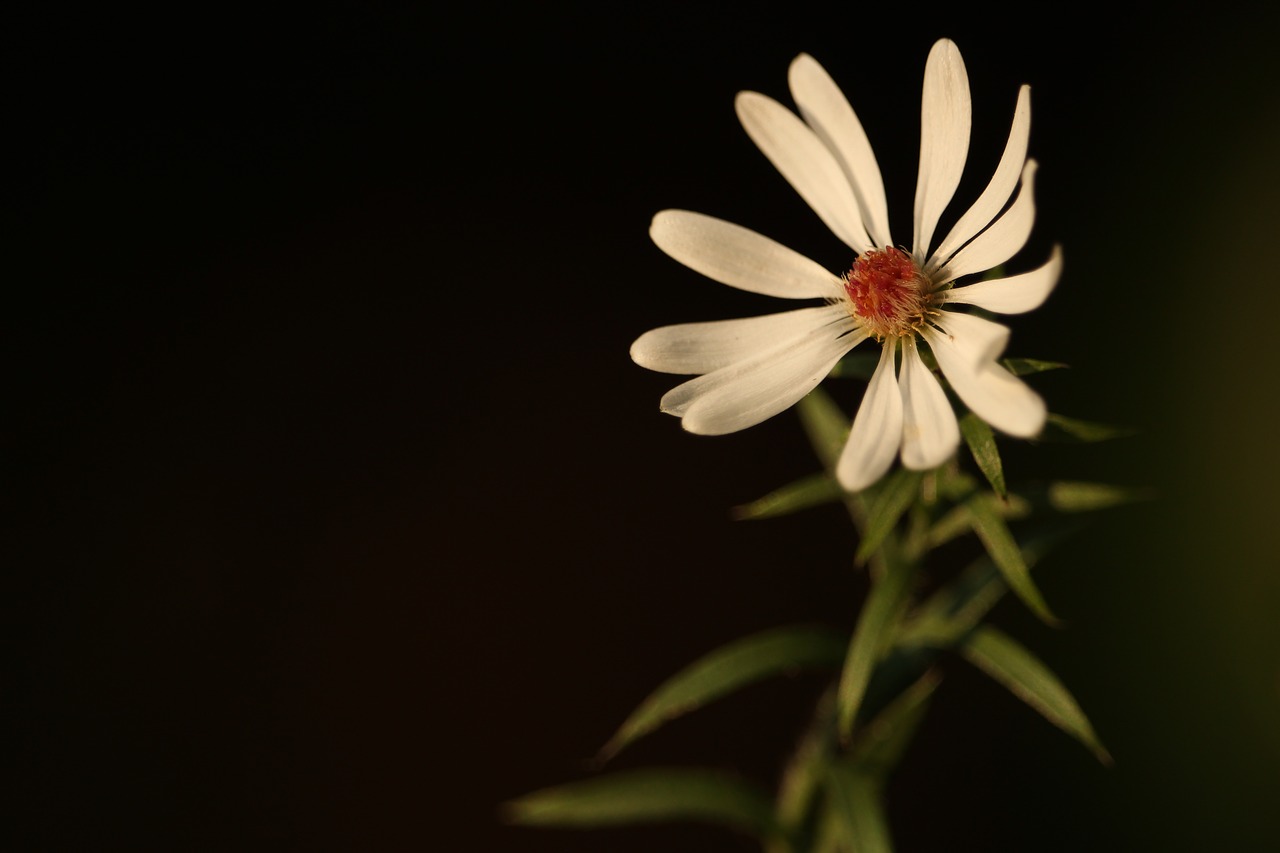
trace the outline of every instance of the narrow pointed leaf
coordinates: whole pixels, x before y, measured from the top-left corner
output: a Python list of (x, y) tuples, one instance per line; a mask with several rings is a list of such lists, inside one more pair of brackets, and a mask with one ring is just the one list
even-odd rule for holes
[(1103, 764), (1112, 764), (1112, 758), (1097, 737), (1092, 726), (1074, 698), (1051, 671), (1027, 649), (1007, 635), (993, 627), (984, 625), (974, 630), (963, 645), (962, 652), (969, 661), (995, 679), (1057, 726), (1089, 748)]
[(850, 735), (875, 664), (891, 641), (896, 622), (909, 598), (914, 573), (912, 564), (893, 555), (886, 554), (885, 570), (871, 588), (863, 607), (849, 645), (838, 691), (838, 729), (841, 738), (847, 740)]
[(851, 421), (822, 388), (818, 387), (801, 399), (796, 407), (803, 426), (816, 454), (826, 470), (833, 473), (851, 426)]
[(879, 361), (879, 354), (877, 353), (855, 351), (844, 357), (838, 362), (829, 375), (833, 378), (853, 378), (867, 380), (871, 378)]
[(882, 785), (880, 781), (845, 764), (833, 764), (828, 772), (827, 789), (828, 807), (838, 827), (838, 833), (844, 840), (845, 849), (859, 853), (892, 853), (893, 847), (882, 803)]
[(925, 715), (933, 694), (941, 680), (941, 674), (935, 669), (929, 669), (870, 721), (863, 731), (854, 754), (855, 765), (882, 780), (896, 767)]
[(1065, 442), (1098, 442), (1132, 435), (1137, 432), (1134, 428), (1099, 423), (1070, 418), (1051, 413), (1047, 415), (1045, 427), (1039, 437), (1039, 441)]
[(919, 494), (923, 473), (899, 467), (883, 481), (870, 505), (867, 516), (865, 529), (855, 557), (857, 563), (862, 564), (879, 549), (898, 522), (915, 501)]
[(759, 838), (775, 837), (781, 831), (772, 813), (772, 804), (762, 792), (738, 777), (723, 771), (698, 768), (647, 768), (617, 773), (536, 791), (503, 804), (502, 815), (508, 822), (526, 825), (590, 828), (647, 823), (694, 821), (723, 825)]
[(1050, 484), (1047, 491), (1048, 501), (1053, 508), (1061, 512), (1075, 512), (1092, 511), (1133, 502), (1151, 499), (1154, 495), (1151, 490), (1120, 487), (1102, 483), (1071, 481), (1059, 481)]
[(1002, 498), (1007, 497), (1007, 489), (1001, 460), (994, 434), (990, 426), (974, 413), (970, 412), (961, 418), (959, 422), (961, 432), (978, 466), (996, 493)]
[(1060, 620), (1052, 613), (1039, 590), (1031, 579), (1029, 567), (1018, 545), (1006, 523), (981, 494), (965, 502), (971, 517), (974, 530), (1010, 589), (1045, 623), (1054, 626), (1060, 625)]
[(839, 667), (849, 639), (841, 633), (821, 626), (803, 625), (772, 629), (739, 639), (709, 653), (674, 675), (655, 690), (627, 719), (600, 752), (596, 759), (605, 762), (626, 746), (671, 720), (703, 706), (734, 691), (767, 678), (817, 667)]
[(811, 809), (815, 794), (820, 789), (828, 765), (834, 752), (835, 730), (836, 693), (833, 686), (819, 700), (810, 724), (786, 764), (779, 780), (776, 812), (781, 823), (789, 830), (797, 829), (804, 823)]
[(1070, 366), (1064, 363), (1024, 358), (1004, 358), (1001, 362), (1009, 371), (1018, 376), (1026, 375), (1058, 369), (1064, 369)]
[(783, 516), (813, 507), (842, 500), (845, 493), (838, 483), (827, 473), (818, 473), (800, 479), (781, 487), (754, 501), (733, 508), (732, 515), (737, 520), (755, 520)]

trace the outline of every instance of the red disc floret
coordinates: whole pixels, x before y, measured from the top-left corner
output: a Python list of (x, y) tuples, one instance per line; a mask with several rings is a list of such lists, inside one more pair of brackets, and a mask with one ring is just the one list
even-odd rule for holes
[(852, 305), (853, 313), (860, 319), (878, 336), (905, 334), (920, 318), (924, 305), (924, 277), (911, 257), (906, 253), (894, 247), (867, 251), (857, 259), (844, 281), (844, 287)]

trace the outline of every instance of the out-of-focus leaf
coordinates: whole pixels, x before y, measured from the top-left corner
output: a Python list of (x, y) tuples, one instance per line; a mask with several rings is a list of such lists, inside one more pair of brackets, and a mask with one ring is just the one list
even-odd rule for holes
[(1048, 502), (1056, 510), (1062, 512), (1078, 512), (1098, 510), (1129, 503), (1150, 499), (1154, 496), (1152, 490), (1121, 487), (1102, 483), (1071, 481), (1059, 481), (1048, 484), (1047, 493)]
[(732, 515), (737, 520), (753, 520), (783, 516), (816, 506), (842, 500), (845, 494), (843, 490), (831, 476), (824, 472), (805, 477), (783, 486), (756, 500), (733, 508)]
[(891, 837), (881, 801), (882, 789), (881, 781), (844, 763), (837, 763), (829, 767), (827, 781), (827, 798), (828, 808), (838, 828), (838, 835), (844, 840), (844, 849), (858, 853), (892, 853)]
[(885, 559), (885, 571), (873, 585), (864, 603), (850, 642), (838, 690), (838, 730), (841, 739), (848, 739), (876, 662), (891, 643), (894, 625), (909, 597), (914, 570), (913, 564), (892, 553), (881, 552)]
[(1053, 673), (1027, 649), (1004, 633), (985, 624), (973, 631), (962, 646), (962, 653), (969, 661), (995, 679), (1057, 726), (1084, 744), (1105, 764), (1112, 764), (1112, 759), (1097, 737), (1090, 723), (1076, 701)]
[(971, 515), (974, 530), (1010, 589), (1043, 621), (1054, 626), (1060, 625), (1060, 621), (1053, 614), (1031, 578), (1029, 568), (1016, 541), (1005, 522), (988, 501), (979, 494), (965, 503)]
[(1107, 440), (1134, 435), (1138, 430), (1128, 427), (1098, 423), (1070, 418), (1051, 413), (1047, 417), (1045, 426), (1037, 440), (1049, 442), (1094, 442)]
[(800, 400), (796, 408), (804, 428), (814, 450), (826, 470), (833, 473), (852, 423), (820, 385)]
[(853, 378), (870, 380), (879, 361), (879, 353), (856, 351), (842, 358), (828, 375), (833, 378)]
[(1001, 363), (1012, 373), (1020, 376), (1070, 367), (1064, 363), (1022, 358), (1004, 358)]
[(801, 625), (771, 629), (736, 640), (709, 653), (674, 675), (655, 690), (628, 718), (599, 753), (597, 760), (605, 762), (626, 746), (671, 720), (705, 705), (729, 693), (769, 677), (817, 667), (839, 667), (849, 639), (841, 633), (821, 626)]
[(536, 791), (508, 802), (502, 808), (502, 815), (508, 822), (527, 825), (589, 828), (644, 823), (695, 821), (723, 825), (759, 838), (775, 837), (782, 832), (772, 813), (772, 803), (761, 791), (737, 776), (718, 770), (698, 768), (649, 768), (617, 773)]
[(907, 689), (901, 693), (863, 728), (854, 752), (854, 761), (858, 767), (883, 780), (896, 766), (928, 709), (930, 700), (942, 677), (936, 669), (929, 669)]
[(990, 492), (970, 496), (964, 503), (950, 510), (933, 523), (925, 534), (926, 546), (933, 549), (973, 529), (973, 517), (967, 505), (970, 501), (985, 501), (999, 517), (1012, 520), (1026, 517), (1032, 511), (1032, 505), (1020, 495), (1010, 494), (1003, 501)]
[(959, 422), (961, 432), (978, 466), (998, 496), (1004, 498), (1008, 495), (1000, 456), (993, 432), (989, 425), (976, 415), (971, 412), (963, 416)]
[(870, 505), (864, 531), (854, 560), (861, 565), (880, 548), (897, 523), (914, 502), (919, 493), (923, 473), (900, 467), (883, 480)]
[(810, 724), (784, 768), (779, 781), (776, 812), (780, 821), (789, 831), (798, 829), (806, 820), (816, 793), (820, 787), (833, 752), (835, 732), (836, 693), (833, 686), (819, 700)]

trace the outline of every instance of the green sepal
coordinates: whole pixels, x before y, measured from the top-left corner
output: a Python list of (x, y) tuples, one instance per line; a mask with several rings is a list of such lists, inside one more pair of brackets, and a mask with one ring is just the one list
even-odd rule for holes
[(974, 413), (970, 412), (959, 419), (960, 430), (969, 448), (976, 463), (997, 495), (1002, 499), (1007, 497), (1007, 489), (1001, 460), (994, 434), (990, 426)]
[(754, 520), (784, 516), (806, 509), (842, 500), (846, 493), (831, 476), (825, 473), (816, 473), (787, 484), (749, 503), (734, 507), (731, 511), (732, 517), (738, 520)]
[(846, 634), (821, 626), (801, 625), (770, 629), (731, 642), (703, 656), (664, 682), (642, 702), (597, 754), (597, 762), (607, 761), (628, 745), (673, 719), (697, 709), (736, 690), (770, 677), (821, 667), (838, 668), (843, 659), (848, 642)]
[(782, 831), (773, 814), (773, 805), (763, 792), (738, 776), (721, 770), (700, 768), (645, 768), (610, 774), (586, 780), (538, 790), (505, 803), (501, 808), (502, 817), (508, 822), (522, 825), (593, 828), (632, 824), (693, 821), (722, 825), (758, 838), (777, 838)]
[(994, 627), (982, 625), (969, 634), (961, 648), (964, 657), (1004, 686), (1055, 725), (1089, 748), (1102, 763), (1109, 765), (1113, 763), (1110, 755), (1100, 742), (1091, 724), (1074, 698), (1047, 666), (1022, 645)]

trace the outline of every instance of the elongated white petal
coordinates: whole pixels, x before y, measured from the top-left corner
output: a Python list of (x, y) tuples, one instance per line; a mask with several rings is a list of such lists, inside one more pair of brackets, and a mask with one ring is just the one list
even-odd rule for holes
[(902, 395), (896, 378), (895, 359), (896, 342), (890, 337), (883, 345), (880, 361), (871, 379), (854, 419), (850, 435), (843, 449), (837, 465), (837, 478), (845, 490), (859, 491), (878, 481), (890, 468), (901, 446), (903, 431), (903, 410)]
[(681, 210), (664, 210), (654, 216), (649, 235), (660, 249), (684, 265), (716, 281), (747, 291), (784, 298), (825, 298), (839, 295), (842, 280), (810, 259), (752, 230), (707, 215)]
[(1062, 267), (1062, 252), (1060, 246), (1055, 245), (1048, 261), (1040, 267), (1025, 273), (1005, 278), (983, 281), (945, 291), (945, 297), (948, 302), (972, 304), (989, 311), (1004, 314), (1019, 314), (1035, 309), (1043, 303), (1058, 281)]
[(1037, 167), (1036, 160), (1028, 160), (1023, 169), (1022, 184), (1017, 197), (1005, 212), (985, 231), (978, 235), (932, 277), (936, 285), (944, 284), (963, 276), (987, 270), (1007, 261), (1024, 246), (1031, 232), (1035, 215), (1034, 192), (1034, 177)]
[[(1004, 325), (978, 316), (951, 311), (943, 311), (933, 316), (933, 322), (941, 328), (941, 335), (964, 363), (975, 369), (982, 364), (994, 361), (1005, 350), (1010, 334), (1009, 329)], [(932, 346), (933, 339), (929, 338)]]
[(1015, 188), (1026, 159), (1030, 126), (1030, 87), (1025, 85), (1020, 88), (1011, 129), (1006, 145), (998, 165), (990, 181), (978, 199), (960, 219), (939, 246), (926, 266), (926, 272), (931, 273), (947, 261), (958, 249), (989, 224), (1004, 206)]
[(1039, 433), (1045, 422), (1046, 408), (1042, 398), (1023, 382), (993, 360), (976, 365), (964, 354), (953, 338), (928, 328), (924, 333), (944, 374), (959, 397), (973, 412), (996, 429), (1014, 436), (1028, 438)]
[(872, 245), (863, 225), (854, 193), (839, 163), (810, 127), (792, 112), (771, 98), (755, 92), (740, 92), (734, 102), (738, 116), (747, 133), (766, 156), (837, 237), (859, 254)]
[(922, 99), (920, 160), (914, 210), (914, 255), (922, 263), (929, 253), (929, 246), (938, 221), (959, 183), (967, 155), (971, 123), (971, 105), (967, 73), (963, 60), (955, 44), (947, 39), (940, 39), (931, 49), (926, 65)]
[(800, 340), (687, 382), (668, 393), (661, 402), (664, 410), (682, 416), (685, 429), (698, 434), (722, 434), (734, 432), (756, 424), (788, 408), (820, 383), (839, 359), (866, 336), (849, 323), (835, 324), (816, 330)]
[(857, 197), (864, 224), (876, 246), (893, 246), (888, 223), (888, 211), (882, 175), (865, 131), (847, 99), (829, 75), (813, 57), (802, 53), (793, 60), (789, 70), (790, 90), (803, 118), (829, 150), (836, 155)]
[(914, 470), (926, 470), (936, 467), (946, 461), (959, 445), (960, 436), (957, 419), (942, 387), (920, 358), (914, 337), (903, 338), (903, 356), (901, 374), (901, 387), (903, 406), (902, 462), (908, 468)]
[(646, 332), (633, 343), (630, 352), (632, 358), (639, 366), (662, 372), (682, 374), (702, 374), (718, 370), (801, 337), (814, 329), (827, 325), (840, 315), (848, 315), (846, 310), (841, 304), (808, 308), (768, 315), (736, 319), (665, 326)]

